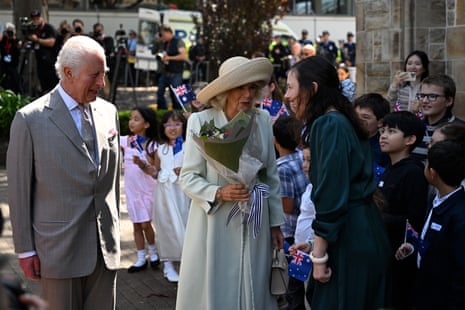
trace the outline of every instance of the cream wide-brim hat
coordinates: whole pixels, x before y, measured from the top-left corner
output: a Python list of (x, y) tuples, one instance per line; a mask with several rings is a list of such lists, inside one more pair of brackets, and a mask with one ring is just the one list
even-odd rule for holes
[(197, 100), (205, 104), (214, 97), (227, 91), (246, 84), (256, 82), (260, 83), (262, 87), (269, 83), (273, 72), (273, 67), (269, 59), (264, 57), (261, 57), (250, 59), (240, 56), (236, 56), (228, 59), (219, 67), (219, 76), (211, 82), (197, 94)]

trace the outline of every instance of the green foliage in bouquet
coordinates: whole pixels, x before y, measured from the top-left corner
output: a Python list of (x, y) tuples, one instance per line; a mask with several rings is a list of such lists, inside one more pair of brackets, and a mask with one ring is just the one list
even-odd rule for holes
[(253, 122), (251, 117), (243, 112), (241, 112), (227, 124), (221, 128), (216, 127), (213, 120), (207, 121), (202, 125), (198, 137), (194, 136), (194, 140), (200, 145), (208, 156), (219, 162), (231, 170), (238, 172), (239, 168), (239, 160), (252, 128)]

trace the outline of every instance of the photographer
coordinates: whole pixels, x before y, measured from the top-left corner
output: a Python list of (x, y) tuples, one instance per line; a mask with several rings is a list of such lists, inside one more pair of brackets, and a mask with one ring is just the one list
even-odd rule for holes
[[(159, 50), (157, 56), (164, 65), (164, 69), (161, 73), (158, 82), (157, 99), (158, 109), (167, 109), (167, 103), (165, 97), (164, 98), (165, 89), (170, 86), (176, 87), (182, 84), (182, 75), (184, 62), (188, 59), (185, 43), (180, 39), (174, 36), (172, 28), (166, 25), (161, 25), (159, 36), (161, 50)], [(177, 101), (173, 100), (173, 104)]]
[(56, 74), (54, 66), (56, 59), (55, 45), (56, 37), (56, 32), (53, 26), (45, 22), (41, 16), (40, 10), (33, 10), (30, 15), (32, 22), (35, 27), (35, 30), (25, 34), (28, 40), (32, 41), (36, 57), (37, 68), (37, 72), (41, 86), (41, 94), (45, 94), (56, 86), (58, 82), (58, 78)]
[(58, 54), (65, 42), (72, 36), (73, 36), (73, 30), (70, 24), (65, 20), (64, 20), (62, 21), (61, 21), (57, 30), (57, 35), (55, 45), (55, 51), (57, 57), (59, 55)]
[[(107, 63), (110, 69), (109, 73), (107, 76), (111, 83), (112, 82), (112, 78), (115, 67), (115, 58), (114, 60), (115, 52), (115, 48), (114, 39), (110, 36), (109, 36), (104, 33), (104, 28), (103, 24), (99, 23), (95, 23), (93, 26), (92, 38), (98, 42), (104, 49), (105, 54)], [(105, 89), (105, 94), (107, 91)]]
[(82, 20), (78, 19), (74, 19), (72, 22), (72, 26), (74, 31), (74, 35), (85, 35), (84, 28), (84, 22)]
[(114, 56), (115, 48), (114, 41), (112, 37), (111, 36), (107, 36), (104, 32), (104, 27), (101, 23), (97, 23), (93, 25), (93, 39), (97, 41), (104, 49), (107, 59)]
[(15, 94), (22, 93), (21, 80), (20, 76), (18, 72), (19, 59), (20, 55), (20, 45), (19, 41), (16, 36), (15, 30), (15, 26), (11, 23), (6, 23), (4, 32), (2, 38), (0, 42), (0, 51), (1, 59), (0, 76), (2, 76), (1, 85), (4, 89), (8, 89), (12, 90)]

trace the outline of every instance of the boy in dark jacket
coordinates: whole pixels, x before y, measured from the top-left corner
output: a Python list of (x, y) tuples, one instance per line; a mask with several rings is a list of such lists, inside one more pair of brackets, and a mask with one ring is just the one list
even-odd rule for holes
[(428, 184), (423, 174), (424, 167), (423, 163), (411, 155), (412, 151), (421, 141), (425, 130), (422, 121), (412, 113), (407, 111), (388, 113), (383, 120), (383, 125), (380, 129), (380, 143), (381, 151), (389, 155), (391, 163), (387, 168), (378, 185), (387, 205), (381, 210), (388, 234), (392, 249), (392, 264), (391, 281), (388, 285), (387, 300), (387, 308), (406, 309), (413, 305), (416, 273), (415, 260), (413, 256), (400, 262), (394, 259), (395, 251), (404, 239), (406, 221), (408, 220), (415, 230), (419, 231), (425, 217), (427, 202)]
[[(465, 191), (460, 185), (465, 176), (465, 141), (455, 141), (447, 140), (436, 143), (429, 149), (424, 173), (429, 183), (436, 187), (438, 191), (430, 209), (416, 245), (419, 254), (411, 256), (416, 258), (418, 269), (417, 299), (416, 304), (417, 309), (465, 309)], [(413, 244), (403, 243), (396, 254), (396, 259), (403, 259), (413, 253)]]

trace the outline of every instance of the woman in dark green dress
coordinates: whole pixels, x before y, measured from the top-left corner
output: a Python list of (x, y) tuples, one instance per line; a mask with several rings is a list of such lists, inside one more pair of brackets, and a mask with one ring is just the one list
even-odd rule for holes
[(367, 133), (362, 126), (351, 105), (341, 93), (336, 69), (322, 57), (316, 56), (300, 61), (289, 70), (286, 97), (297, 117), (305, 122), (303, 142), (310, 145), (311, 157), (310, 178), (313, 184), (312, 198), (316, 209), (316, 217), (312, 226), (315, 232), (315, 238), (312, 249), (302, 244), (296, 247), (311, 252), (315, 285), (311, 303), (312, 310), (326, 309), (378, 309), (383, 308), (388, 265), (390, 252), (388, 240), (380, 214), (372, 199), (376, 186), (373, 177), (371, 151)]

